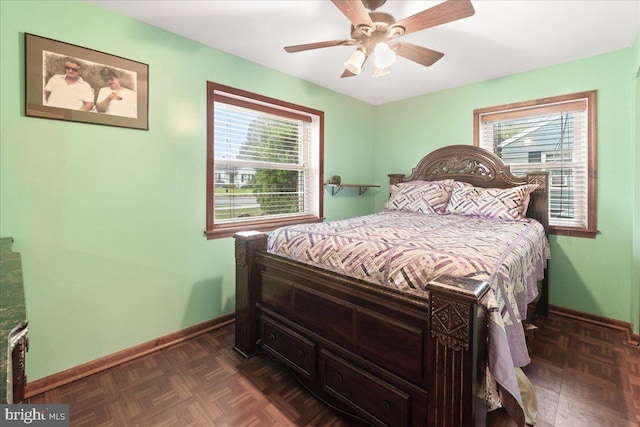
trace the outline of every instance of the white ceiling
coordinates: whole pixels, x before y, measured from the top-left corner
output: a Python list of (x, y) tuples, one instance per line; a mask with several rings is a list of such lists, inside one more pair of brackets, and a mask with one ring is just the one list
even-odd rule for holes
[[(379, 78), (372, 78), (371, 58), (359, 76), (340, 78), (344, 68), (343, 63), (356, 48), (340, 46), (290, 54), (283, 50), (284, 46), (329, 40), (350, 38), (350, 22), (329, 0), (280, 1), (218, 0), (201, 1), (181, 0), (122, 0), (118, 1), (88, 0), (106, 8), (248, 60), (286, 73), (375, 105), (486, 80), (631, 47), (640, 24), (640, 0), (471, 0), (476, 12), (473, 16), (408, 35), (403, 40), (445, 53), (443, 58), (428, 68), (399, 57), (391, 68), (392, 74)], [(399, 20), (436, 5), (441, 1), (415, 1), (389, 0), (377, 10), (389, 13)]]

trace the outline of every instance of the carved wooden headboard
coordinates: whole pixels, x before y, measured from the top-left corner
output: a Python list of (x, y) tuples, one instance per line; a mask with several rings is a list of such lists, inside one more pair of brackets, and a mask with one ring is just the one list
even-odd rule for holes
[(538, 184), (538, 187), (531, 195), (527, 216), (538, 220), (548, 230), (549, 173), (539, 171), (527, 173), (526, 175), (514, 175), (510, 170), (510, 166), (506, 165), (498, 156), (484, 149), (469, 145), (453, 145), (438, 149), (423, 157), (413, 169), (409, 176), (402, 174), (388, 174), (390, 184), (421, 180), (425, 181), (451, 179), (467, 182), (479, 187), (490, 188), (505, 188), (528, 184)]

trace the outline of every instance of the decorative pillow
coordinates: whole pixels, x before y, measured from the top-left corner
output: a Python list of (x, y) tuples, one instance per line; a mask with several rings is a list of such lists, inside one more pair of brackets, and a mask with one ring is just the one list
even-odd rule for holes
[(486, 188), (476, 187), (466, 183), (455, 182), (453, 187), (453, 191), (445, 212), (459, 214), (469, 216), (475, 216), (488, 218), (514, 220), (523, 218), (526, 212), (530, 198), (530, 193), (537, 188), (538, 184), (531, 184), (515, 187), (502, 189), (500, 188)]
[(392, 185), (389, 187), (391, 195), (389, 200), (385, 205), (385, 210), (403, 210), (407, 211), (431, 214), (441, 214), (445, 212), (452, 191), (454, 180), (448, 179), (437, 181), (414, 181)]

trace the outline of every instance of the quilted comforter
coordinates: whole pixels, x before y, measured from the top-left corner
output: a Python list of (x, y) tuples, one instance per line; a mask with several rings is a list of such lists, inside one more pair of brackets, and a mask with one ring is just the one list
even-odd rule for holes
[(377, 214), (318, 224), (307, 224), (285, 227), (274, 231), (269, 237), (268, 250), (276, 254), (380, 285), (412, 293), (424, 292), (427, 283), (443, 274), (469, 277), (487, 281), (491, 287), (487, 305), (490, 312), (489, 333), (489, 369), (496, 381), (522, 404), (513, 367), (522, 367), (530, 362), (521, 321), (526, 317), (526, 307), (538, 294), (537, 281), (543, 277), (546, 261), (550, 255), (549, 244), (542, 225), (533, 220), (497, 220), (458, 215), (431, 215), (402, 211), (386, 210)]

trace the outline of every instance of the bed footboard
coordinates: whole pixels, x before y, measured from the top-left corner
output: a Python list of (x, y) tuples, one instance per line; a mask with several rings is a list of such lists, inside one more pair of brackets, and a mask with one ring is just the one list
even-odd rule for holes
[(256, 307), (258, 292), (256, 285), (260, 282), (259, 269), (255, 262), (255, 254), (257, 250), (266, 250), (267, 239), (265, 233), (255, 232), (243, 232), (235, 234), (236, 287), (236, 330), (235, 349), (246, 358), (254, 356), (256, 351), (256, 345), (258, 338), (258, 320)]
[(447, 276), (442, 276), (435, 281), (429, 283), (430, 292), (431, 318), (430, 330), (431, 340), (431, 350), (428, 354), (430, 370), (434, 379), (430, 386), (430, 395), (436, 397), (429, 405), (429, 425), (440, 426), (485, 426), (487, 409), (484, 398), (485, 394), (485, 375), (487, 351), (488, 323), (487, 312), (481, 302), (489, 289), (489, 283), (472, 279), (464, 279)]
[(443, 277), (429, 284), (430, 296), (410, 296), (321, 269), (309, 266), (267, 253), (265, 233), (249, 232), (236, 234), (236, 350), (245, 357), (253, 357), (259, 348), (288, 366), (314, 394), (351, 414), (378, 426), (485, 426), (484, 380), (487, 352), (487, 316), (481, 302), (489, 287), (485, 282)]

